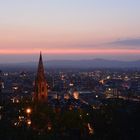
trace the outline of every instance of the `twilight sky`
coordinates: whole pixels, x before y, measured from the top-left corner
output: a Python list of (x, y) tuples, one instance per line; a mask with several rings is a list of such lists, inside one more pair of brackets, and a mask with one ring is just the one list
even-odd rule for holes
[(42, 51), (44, 55), (44, 60), (61, 59), (82, 59), (103, 58), (107, 59), (128, 60), (135, 60), (140, 59), (140, 0), (1, 0), (0, 3), (0, 63), (35, 61), (38, 57), (39, 52)]

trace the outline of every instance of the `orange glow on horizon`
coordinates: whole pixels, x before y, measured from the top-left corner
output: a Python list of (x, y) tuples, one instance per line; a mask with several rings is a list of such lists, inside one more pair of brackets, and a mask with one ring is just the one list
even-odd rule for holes
[(34, 49), (24, 50), (16, 49), (18, 50), (14, 49), (10, 50), (6, 49), (1, 49), (0, 52), (1, 55), (12, 54), (10, 55), (23, 54), (37, 54), (41, 51), (40, 50), (45, 54), (80, 54), (78, 55), (83, 54), (140, 54), (140, 50), (126, 49)]

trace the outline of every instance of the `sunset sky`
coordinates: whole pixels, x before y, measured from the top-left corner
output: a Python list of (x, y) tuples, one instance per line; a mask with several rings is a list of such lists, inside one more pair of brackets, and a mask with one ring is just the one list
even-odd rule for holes
[(128, 60), (136, 60), (140, 59), (140, 0), (1, 0), (0, 3), (0, 63), (19, 62), (35, 61), (38, 57), (40, 51), (42, 51), (45, 60), (68, 59), (86, 59), (103, 58), (107, 59)]

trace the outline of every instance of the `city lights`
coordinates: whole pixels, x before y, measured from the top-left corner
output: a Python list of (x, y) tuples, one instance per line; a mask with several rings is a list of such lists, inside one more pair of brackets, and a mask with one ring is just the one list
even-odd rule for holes
[(88, 124), (89, 134), (94, 134), (94, 130), (91, 126), (89, 122)]
[(0, 3), (0, 140), (140, 140), (140, 0), (47, 0), (1, 0)]
[(73, 94), (74, 99), (78, 100), (79, 98), (79, 94), (76, 90)]
[[(104, 133), (100, 132), (101, 129), (105, 129), (108, 133), (107, 136), (111, 134), (107, 131), (111, 131), (117, 129), (113, 127), (115, 120), (117, 123), (120, 130), (124, 121), (127, 120), (127, 116), (124, 120), (120, 114), (123, 112), (124, 116), (128, 115), (128, 111), (130, 111), (129, 115), (135, 115), (133, 112), (133, 108), (138, 108), (137, 104), (140, 102), (139, 89), (140, 85), (139, 82), (140, 74), (137, 72), (132, 73), (132, 71), (128, 72), (121, 72), (114, 70), (86, 70), (70, 71), (64, 70), (60, 72), (59, 70), (55, 72), (50, 70), (46, 74), (44, 71), (42, 56), (40, 55), (39, 63), (37, 73), (32, 73), (21, 76), (21, 72), (12, 72), (2, 78), (6, 79), (4, 90), (1, 85), (0, 112), (0, 122), (5, 129), (6, 129), (5, 125), (10, 127), (10, 129), (14, 132), (16, 128), (20, 133), (20, 130), (26, 130), (22, 133), (25, 133), (30, 130), (35, 134), (41, 136), (58, 135), (63, 138), (65, 135), (74, 137), (76, 135), (82, 139), (84, 135), (87, 139), (91, 139), (95, 136), (95, 137), (101, 133), (105, 137)], [(94, 128), (93, 121), (96, 124), (98, 129)], [(6, 91), (7, 83), (11, 85)], [(79, 133), (73, 133), (76, 129)], [(46, 76), (50, 77), (46, 81)], [(125, 123), (125, 125), (129, 126), (129, 123)], [(109, 130), (105, 128), (109, 126)], [(111, 107), (112, 111), (109, 111)], [(7, 120), (7, 124), (3, 124), (6, 122)], [(135, 110), (137, 114), (139, 113)], [(35, 79), (35, 82), (32, 81)]]
[(32, 121), (28, 119), (27, 121), (27, 125), (30, 126), (32, 122), (30, 122)]
[(31, 114), (32, 111), (31, 108), (27, 108), (26, 111), (27, 114)]

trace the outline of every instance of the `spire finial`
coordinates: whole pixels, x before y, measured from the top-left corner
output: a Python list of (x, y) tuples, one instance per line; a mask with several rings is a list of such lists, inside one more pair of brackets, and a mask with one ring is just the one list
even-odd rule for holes
[(42, 60), (42, 52), (40, 50), (40, 55), (39, 62), (40, 64), (40, 62), (43, 63)]

